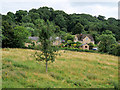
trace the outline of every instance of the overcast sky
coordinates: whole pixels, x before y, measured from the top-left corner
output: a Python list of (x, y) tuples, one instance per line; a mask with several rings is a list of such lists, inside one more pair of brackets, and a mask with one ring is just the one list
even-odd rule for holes
[(5, 14), (10, 11), (14, 13), (18, 10), (26, 10), (28, 11), (33, 8), (39, 9), (37, 8), (45, 6), (51, 7), (55, 10), (62, 10), (69, 14), (75, 13), (79, 14), (83, 13), (90, 14), (94, 16), (102, 15), (106, 17), (106, 18), (113, 17), (117, 19), (118, 17), (118, 1), (120, 0), (3, 0), (0, 2), (1, 6), (0, 9), (0, 13)]

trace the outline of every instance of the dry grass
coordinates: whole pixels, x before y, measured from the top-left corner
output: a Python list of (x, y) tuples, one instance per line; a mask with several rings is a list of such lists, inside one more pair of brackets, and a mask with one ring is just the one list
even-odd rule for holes
[[(51, 87), (55, 88), (56, 87), (61, 88), (59, 87), (68, 88), (78, 88), (76, 87), (82, 88), (86, 88), (84, 87), (91, 88), (89, 87), (94, 88), (98, 87), (98, 88), (102, 87), (107, 88), (111, 88), (115, 87), (115, 85), (118, 85), (118, 57), (115, 56), (95, 53), (80, 52), (70, 51), (66, 51), (62, 50), (58, 52), (62, 54), (59, 56), (57, 56), (56, 61), (52, 63), (50, 62), (49, 61), (48, 68), (48, 72), (46, 75), (45, 70), (45, 63), (43, 62), (37, 62), (33, 56), (36, 51), (35, 50), (25, 49), (3, 49), (2, 55), (3, 61), (3, 87), (11, 88), (12, 87), (45, 87)], [(11, 85), (14, 83), (15, 83), (15, 85)], [(6, 76), (6, 72), (8, 73)], [(16, 75), (16, 79), (15, 77)], [(9, 86), (8, 84), (9, 82)]]

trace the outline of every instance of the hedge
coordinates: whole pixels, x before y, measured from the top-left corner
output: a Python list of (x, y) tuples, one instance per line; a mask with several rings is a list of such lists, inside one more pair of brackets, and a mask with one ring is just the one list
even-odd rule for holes
[(85, 52), (89, 52), (98, 53), (98, 51), (90, 50), (85, 50), (77, 48), (73, 48), (65, 47), (60, 47), (61, 50), (68, 50), (72, 51)]

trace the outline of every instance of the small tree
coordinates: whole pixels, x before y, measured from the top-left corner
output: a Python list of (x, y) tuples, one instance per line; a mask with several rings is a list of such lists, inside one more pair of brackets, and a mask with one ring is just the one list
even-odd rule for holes
[(55, 61), (55, 56), (58, 54), (54, 53), (58, 50), (54, 47), (56, 46), (53, 46), (54, 36), (54, 29), (55, 31), (53, 24), (48, 21), (47, 20), (47, 25), (43, 20), (43, 23), (41, 23), (41, 29), (40, 27), (39, 37), (41, 44), (39, 50), (40, 48), (40, 52), (36, 52), (35, 56), (37, 61), (45, 61), (46, 63), (46, 73), (47, 71), (47, 65), (48, 61), (52, 61), (51, 62)]

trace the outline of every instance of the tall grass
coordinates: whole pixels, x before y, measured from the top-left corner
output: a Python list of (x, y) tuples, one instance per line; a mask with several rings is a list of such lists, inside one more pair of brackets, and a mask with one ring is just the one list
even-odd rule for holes
[(52, 62), (49, 62), (48, 67), (48, 73), (45, 72), (45, 63), (43, 62), (39, 62), (35, 61), (34, 54), (36, 51), (37, 50), (23, 49), (3, 49), (2, 62), (2, 75), (3, 73), (2, 80), (3, 80), (2, 84), (3, 88), (118, 88), (118, 57), (110, 55), (96, 53), (80, 52), (60, 50), (61, 51), (58, 52), (62, 54), (56, 58), (55, 62), (51, 63)]

